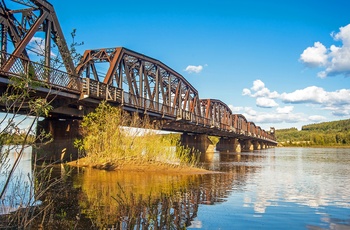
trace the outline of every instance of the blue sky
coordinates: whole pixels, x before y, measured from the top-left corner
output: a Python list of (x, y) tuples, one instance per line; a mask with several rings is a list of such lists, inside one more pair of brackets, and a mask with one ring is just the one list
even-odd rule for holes
[(81, 0), (68, 1), (51, 0), (67, 40), (73, 28), (77, 29), (76, 41), (83, 41), (84, 45), (78, 48), (82, 53), (85, 49), (106, 48), (123, 46), (161, 61), (181, 74), (198, 90), (200, 98), (210, 98), (219, 99), (229, 105), (234, 113), (244, 114), (248, 119), (267, 130), (272, 126), (278, 128), (300, 127), (306, 124), (350, 118), (350, 1), (346, 0), (321, 1), (303, 0), (284, 1), (270, 0), (262, 1), (252, 0), (238, 1), (234, 0), (222, 1), (189, 0), (165, 1), (119, 1), (101, 0), (97, 1)]

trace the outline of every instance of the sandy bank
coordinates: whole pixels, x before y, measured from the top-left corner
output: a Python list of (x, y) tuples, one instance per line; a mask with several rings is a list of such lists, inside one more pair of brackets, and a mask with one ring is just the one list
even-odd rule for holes
[(87, 158), (83, 158), (76, 161), (69, 162), (68, 165), (78, 167), (90, 167), (103, 170), (112, 171), (118, 171), (116, 170), (125, 171), (148, 172), (154, 172), (158, 174), (180, 174), (185, 175), (202, 174), (206, 174), (219, 173), (217, 172), (211, 171), (199, 168), (192, 167), (186, 166), (181, 166), (175, 165), (156, 162), (125, 162), (111, 163), (95, 164), (91, 164), (85, 159)]

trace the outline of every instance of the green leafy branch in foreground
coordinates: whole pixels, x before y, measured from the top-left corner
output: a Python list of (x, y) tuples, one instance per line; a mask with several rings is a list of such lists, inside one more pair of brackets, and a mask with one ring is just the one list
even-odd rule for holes
[(154, 124), (146, 116), (142, 119), (136, 115), (130, 115), (117, 107), (113, 107), (103, 101), (95, 111), (84, 117), (82, 123), (82, 129), (83, 139), (74, 141), (77, 148), (85, 152), (86, 158), (88, 163), (94, 165), (110, 163), (115, 164), (122, 164), (126, 162), (135, 164), (150, 163), (157, 163), (175, 166), (194, 166), (198, 160), (198, 153), (194, 153), (191, 149), (181, 146), (178, 135), (161, 135), (157, 132)]

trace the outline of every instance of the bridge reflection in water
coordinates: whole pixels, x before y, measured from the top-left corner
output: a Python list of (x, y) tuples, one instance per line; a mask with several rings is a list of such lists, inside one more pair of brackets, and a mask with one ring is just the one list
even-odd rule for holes
[[(217, 99), (201, 99), (198, 92), (183, 76), (160, 61), (122, 47), (86, 50), (79, 64), (75, 67), (53, 6), (45, 0), (17, 0), (10, 5), (17, 9), (10, 9), (0, 2), (1, 51), (0, 56), (0, 90), (5, 91), (12, 78), (28, 78), (38, 82), (45, 83), (45, 86), (36, 88), (36, 96), (47, 97), (51, 101), (54, 108), (46, 119), (38, 124), (39, 129), (45, 129), (53, 134), (54, 142), (42, 151), (43, 155), (38, 157), (55, 160), (66, 160), (77, 157), (77, 150), (73, 146), (73, 140), (80, 135), (79, 130), (79, 123), (83, 116), (93, 110), (103, 99), (113, 105), (119, 106), (125, 111), (138, 113), (142, 116), (146, 115), (159, 124), (162, 130), (182, 132), (183, 136), (182, 140), (184, 145), (197, 148), (202, 152), (207, 151), (211, 143), (207, 135), (222, 137), (218, 146), (221, 150), (232, 151), (263, 149), (277, 144), (273, 131), (266, 131), (248, 120), (241, 114), (233, 114), (229, 107), (223, 102)], [(36, 36), (41, 37), (44, 49), (42, 53), (43, 64), (36, 63), (37, 57), (31, 50), (30, 41)], [(56, 45), (63, 62), (61, 67), (57, 69), (51, 56), (52, 52), (51, 44)], [(103, 65), (106, 71), (98, 72), (98, 65)], [(50, 150), (54, 150), (50, 155), (44, 154)]]

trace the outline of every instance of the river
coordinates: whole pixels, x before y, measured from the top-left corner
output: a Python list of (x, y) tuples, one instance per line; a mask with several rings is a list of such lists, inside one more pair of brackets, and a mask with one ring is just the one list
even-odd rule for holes
[(313, 229), (350, 229), (350, 149), (334, 148), (273, 148), (254, 152), (232, 153), (207, 153), (201, 159), (203, 167), (221, 173), (202, 175), (172, 175), (141, 172), (109, 172), (101, 170), (87, 169), (75, 169), (67, 175), (67, 168), (56, 168), (55, 173), (65, 181), (64, 190), (60, 190), (62, 198), (57, 200), (56, 215), (60, 215), (62, 219), (69, 219), (73, 226), (78, 229), (154, 229)]

